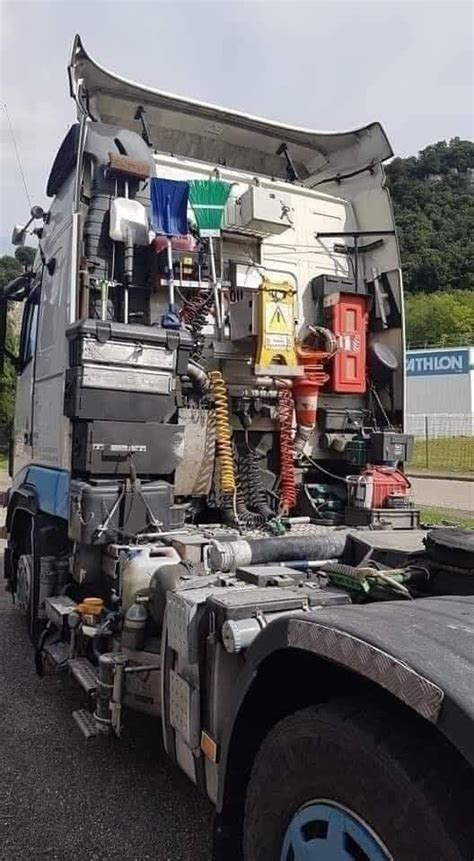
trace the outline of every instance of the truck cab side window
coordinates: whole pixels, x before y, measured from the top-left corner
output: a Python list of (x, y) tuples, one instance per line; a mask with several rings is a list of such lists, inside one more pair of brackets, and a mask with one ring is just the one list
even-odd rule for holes
[(37, 335), (38, 317), (38, 297), (34, 294), (28, 299), (24, 310), (20, 340), (20, 361), (21, 373), (24, 369), (35, 355)]

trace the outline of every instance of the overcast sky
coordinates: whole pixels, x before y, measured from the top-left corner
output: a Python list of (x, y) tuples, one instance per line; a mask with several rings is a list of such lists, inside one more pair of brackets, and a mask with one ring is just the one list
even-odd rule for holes
[(392, 2), (388, 0), (333, 2), (209, 2), (195, 0), (191, 3), (130, 0), (26, 2), (12, 0), (0, 4), (1, 44), (0, 90), (1, 120), (0, 253), (8, 250), (12, 225), (25, 219), (28, 209), (3, 106), (6, 102), (18, 143), (32, 203), (48, 206), (43, 192), (52, 158), (76, 113), (68, 94), (66, 69), (74, 33), (79, 32), (89, 53), (107, 68), (137, 82), (285, 122), (323, 130), (346, 130), (376, 120), (383, 122), (396, 155), (411, 155), (432, 142), (457, 136), (473, 137), (473, 5), (468, 2)]

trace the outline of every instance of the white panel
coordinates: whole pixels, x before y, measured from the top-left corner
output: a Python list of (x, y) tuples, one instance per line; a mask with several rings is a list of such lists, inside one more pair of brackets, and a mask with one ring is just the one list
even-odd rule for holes
[(34, 395), (34, 405), (33, 458), (35, 463), (69, 469), (69, 420), (63, 416), (63, 395), (64, 378), (62, 374), (36, 384)]
[(210, 489), (214, 465), (215, 433), (214, 414), (204, 410), (180, 409), (178, 415), (178, 423), (184, 425), (184, 449), (187, 457), (181, 461), (175, 472), (174, 486), (176, 495), (207, 495)]
[(128, 391), (152, 392), (166, 394), (172, 391), (172, 385), (174, 381), (169, 373), (157, 371), (128, 369), (124, 367), (106, 367), (90, 365), (83, 365), (82, 374), (82, 383), (84, 387)]
[(174, 369), (176, 361), (176, 351), (171, 351), (163, 347), (109, 340), (105, 342), (100, 342), (94, 338), (84, 338), (82, 342), (81, 359), (86, 362), (94, 362), (110, 364), (121, 364), (134, 367), (146, 367), (170, 369)]
[(471, 412), (471, 387), (469, 374), (448, 375), (407, 377), (407, 414), (451, 413), (458, 414)]

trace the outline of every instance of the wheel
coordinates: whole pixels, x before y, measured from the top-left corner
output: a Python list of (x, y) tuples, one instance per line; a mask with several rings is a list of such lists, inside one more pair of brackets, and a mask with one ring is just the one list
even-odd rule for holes
[(244, 861), (390, 861), (427, 861), (431, 859), (454, 861), (471, 858), (474, 845), (471, 807), (474, 788), (472, 773), (444, 739), (436, 737), (431, 727), (426, 728), (397, 708), (392, 711), (361, 700), (344, 700), (304, 709), (280, 721), (266, 737), (253, 765), (246, 798), (244, 824)]
[(33, 555), (25, 554), (19, 557), (18, 562), (16, 576), (16, 599), (19, 607), (29, 618), (31, 614), (31, 607), (33, 591)]
[(19, 557), (17, 566), (16, 577), (16, 599), (19, 607), (25, 615), (29, 637), (32, 643), (36, 648), (40, 631), (42, 626), (38, 618), (37, 609), (37, 596), (35, 599), (34, 576), (34, 560), (32, 555), (28, 554), (24, 554)]

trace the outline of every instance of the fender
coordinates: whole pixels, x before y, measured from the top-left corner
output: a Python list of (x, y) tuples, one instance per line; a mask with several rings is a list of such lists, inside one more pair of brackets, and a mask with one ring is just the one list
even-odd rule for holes
[(472, 661), (472, 644), (474, 633), (474, 596), (460, 598), (445, 596), (420, 599), (409, 604), (401, 601), (326, 608), (277, 620), (264, 629), (246, 653), (246, 665), (232, 703), (221, 741), (217, 810), (222, 810), (224, 799), (226, 772), (231, 740), (239, 712), (253, 683), (258, 684), (258, 671), (266, 659), (280, 650), (292, 649), (311, 653), (329, 663), (346, 669), (386, 691), (440, 730), (470, 763), (474, 766), (474, 665)]
[(24, 468), (15, 477), (8, 496), (6, 524), (7, 529), (10, 533), (16, 509), (21, 509), (27, 511), (35, 516), (40, 512), (67, 520), (68, 516), (69, 484), (70, 476), (68, 471), (32, 465)]
[(11, 532), (15, 513), (19, 509), (27, 512), (34, 516), (38, 513), (38, 500), (36, 491), (34, 487), (26, 485), (22, 485), (18, 489), (10, 491), (7, 504), (6, 526), (7, 532)]

